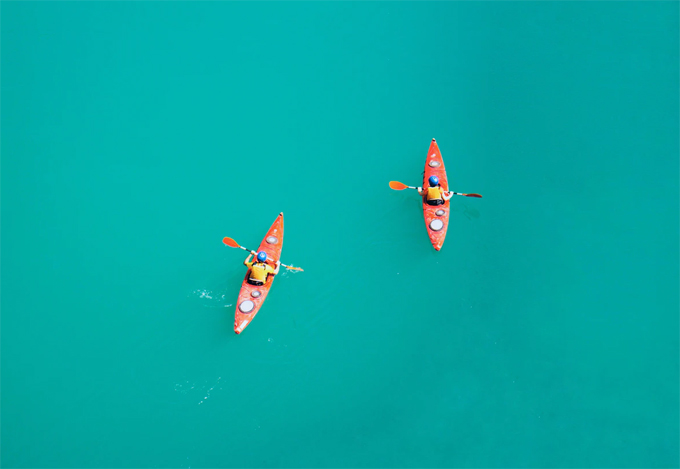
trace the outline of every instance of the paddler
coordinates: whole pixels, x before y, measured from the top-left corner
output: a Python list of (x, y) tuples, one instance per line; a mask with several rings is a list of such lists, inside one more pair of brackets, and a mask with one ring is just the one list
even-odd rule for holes
[[(255, 250), (251, 252), (244, 262), (244, 265), (250, 268), (248, 281), (251, 285), (262, 286), (267, 280), (269, 274), (274, 275), (278, 274), (280, 267), (280, 261), (275, 261), (276, 268), (271, 267), (267, 262), (267, 255), (263, 250), (256, 254)], [(252, 255), (256, 255), (255, 259), (251, 261)]]
[(417, 189), (421, 196), (422, 196), (426, 199), (426, 203), (433, 206), (442, 205), (451, 198), (453, 194), (449, 192), (443, 191), (440, 184), (437, 176), (432, 176), (428, 179), (429, 187), (424, 189), (419, 187)]

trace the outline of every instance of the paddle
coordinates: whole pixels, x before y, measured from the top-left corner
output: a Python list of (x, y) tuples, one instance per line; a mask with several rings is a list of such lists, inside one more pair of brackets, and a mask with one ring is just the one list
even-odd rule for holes
[[(417, 187), (409, 186), (397, 181), (390, 181), (389, 185), (391, 189), (398, 190), (403, 190), (408, 188), (411, 189), (418, 189)], [(461, 196), (481, 198), (483, 197), (479, 194), (473, 193), (469, 194), (465, 193), (460, 193), (449, 191), (445, 193), (456, 195), (461, 195)]]
[(390, 181), (389, 184), (390, 188), (394, 189), (395, 190), (403, 190), (408, 188), (411, 189), (416, 189), (418, 188), (412, 186), (408, 186), (400, 182), (396, 181)]
[[(256, 255), (257, 253), (244, 247), (239, 245), (235, 240), (229, 237), (224, 237), (223, 239), (223, 243), (228, 246), (231, 247), (236, 248), (240, 248), (251, 253), (251, 254)], [(304, 271), (302, 270), (304, 269), (297, 267), (290, 266), (282, 263), (279, 265), (281, 265), (290, 270)]]

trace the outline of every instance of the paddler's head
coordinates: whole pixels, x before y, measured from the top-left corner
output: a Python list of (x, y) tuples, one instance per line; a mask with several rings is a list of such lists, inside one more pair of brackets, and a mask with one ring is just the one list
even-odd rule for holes
[(260, 262), (265, 262), (267, 259), (267, 255), (264, 251), (260, 251), (257, 255), (257, 261)]
[(429, 184), (431, 187), (435, 187), (439, 185), (439, 180), (437, 176), (431, 176), (428, 180)]

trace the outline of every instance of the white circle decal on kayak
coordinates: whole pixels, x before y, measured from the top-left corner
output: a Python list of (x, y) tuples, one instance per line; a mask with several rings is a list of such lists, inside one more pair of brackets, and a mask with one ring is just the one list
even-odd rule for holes
[(438, 216), (443, 216), (445, 213), (445, 211), (441, 209), (440, 209), (435, 212), (435, 214)]
[(429, 227), (434, 231), (439, 231), (443, 228), (444, 224), (441, 220), (437, 219), (435, 219), (430, 222)]
[(434, 168), (441, 166), (440, 165), (439, 161), (433, 160), (429, 163), (430, 168), (431, 167), (435, 167)]
[(257, 298), (261, 296), (261, 292), (256, 290), (250, 293), (253, 298)]
[(270, 236), (266, 238), (266, 242), (270, 244), (275, 244), (279, 241), (278, 240), (275, 236)]
[(239, 310), (243, 313), (249, 313), (253, 310), (254, 306), (253, 302), (249, 300), (244, 300), (239, 306)]

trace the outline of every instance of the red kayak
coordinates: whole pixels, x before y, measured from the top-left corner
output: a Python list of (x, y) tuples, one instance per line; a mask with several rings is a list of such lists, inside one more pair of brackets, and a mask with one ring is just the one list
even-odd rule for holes
[[(424, 217), (426, 226), (430, 240), (436, 251), (440, 250), (444, 242), (448, 226), (450, 201), (447, 199), (443, 205), (435, 206), (428, 205), (423, 196), (423, 205)], [(427, 156), (423, 181), (423, 188), (429, 187), (428, 179), (432, 176), (437, 176), (442, 190), (448, 192), (449, 188), (444, 163), (438, 145), (433, 137)]]
[[(240, 334), (254, 318), (265, 300), (273, 282), (276, 276), (270, 274), (264, 285), (260, 286), (248, 284), (249, 270), (245, 277), (240, 290), (237, 302), (235, 317), (234, 329), (236, 334)], [(282, 247), (284, 230), (283, 223), (283, 213), (280, 213), (266, 234), (259, 246), (257, 252), (263, 251), (267, 253), (268, 258), (268, 262), (273, 268), (276, 261), (280, 259)]]

